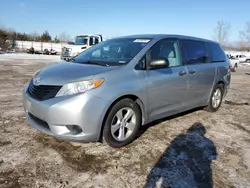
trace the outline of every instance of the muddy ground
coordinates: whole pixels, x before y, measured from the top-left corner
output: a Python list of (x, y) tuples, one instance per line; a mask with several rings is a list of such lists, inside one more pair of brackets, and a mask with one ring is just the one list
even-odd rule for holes
[(250, 67), (240, 67), (236, 73), (232, 73), (232, 79), (231, 88), (219, 111), (215, 113), (209, 113), (200, 109), (169, 118), (145, 127), (141, 130), (137, 140), (130, 145), (120, 149), (113, 149), (100, 143), (90, 143), (86, 144), (61, 141), (39, 132), (26, 123), (22, 106), (22, 91), (24, 84), (28, 82), (34, 72), (51, 60), (40, 58), (0, 58), (0, 188), (19, 188), (23, 187), (42, 188), (77, 188), (100, 187), (153, 187), (161, 184), (179, 187), (216, 187), (220, 188), (235, 187), (250, 187)]

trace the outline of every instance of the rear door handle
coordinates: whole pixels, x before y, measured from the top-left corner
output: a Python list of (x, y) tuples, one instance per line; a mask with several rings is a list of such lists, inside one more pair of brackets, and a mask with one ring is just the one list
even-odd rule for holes
[(190, 75), (191, 74), (194, 74), (196, 72), (193, 68), (192, 70), (189, 70)]
[(187, 74), (186, 71), (180, 71), (179, 74), (181, 76), (183, 76)]

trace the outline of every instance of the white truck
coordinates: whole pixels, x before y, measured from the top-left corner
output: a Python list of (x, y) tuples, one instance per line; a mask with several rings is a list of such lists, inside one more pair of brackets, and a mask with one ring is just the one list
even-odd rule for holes
[(238, 54), (240, 55), (236, 55), (236, 58), (238, 58), (241, 64), (242, 63), (250, 63), (250, 56), (247, 56), (243, 54)]
[(237, 69), (240, 62), (240, 60), (239, 59), (234, 57), (234, 56), (229, 55), (231, 54), (227, 54), (227, 58), (229, 59), (230, 65), (230, 69), (232, 72), (236, 72), (236, 68)]
[(63, 47), (61, 53), (61, 59), (67, 61), (74, 57), (78, 55), (83, 51), (89, 48), (94, 45), (103, 41), (103, 38), (101, 34), (80, 34), (75, 37), (75, 41), (72, 45), (68, 45)]
[(240, 52), (234, 51), (232, 52), (227, 52), (227, 54), (234, 58), (239, 60), (240, 63), (250, 63), (250, 52)]

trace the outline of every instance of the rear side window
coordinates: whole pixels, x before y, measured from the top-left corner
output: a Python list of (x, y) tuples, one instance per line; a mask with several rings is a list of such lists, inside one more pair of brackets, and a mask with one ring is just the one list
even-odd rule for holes
[(208, 48), (210, 53), (212, 63), (213, 62), (224, 62), (226, 61), (226, 57), (225, 53), (219, 44), (213, 43), (208, 42), (207, 45)]
[(205, 42), (192, 40), (182, 40), (181, 44), (182, 48), (182, 57), (183, 63), (188, 65), (189, 64), (196, 64), (207, 63), (208, 61), (208, 55), (206, 47)]

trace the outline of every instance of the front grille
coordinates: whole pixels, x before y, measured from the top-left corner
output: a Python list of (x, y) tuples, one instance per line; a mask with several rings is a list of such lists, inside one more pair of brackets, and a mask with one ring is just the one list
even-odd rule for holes
[(46, 100), (52, 98), (54, 98), (58, 92), (61, 88), (63, 86), (59, 86), (43, 85), (39, 85), (37, 86), (33, 84), (33, 80), (32, 79), (27, 90), (28, 94), (33, 98), (41, 101)]
[(71, 50), (71, 48), (68, 48), (64, 47), (63, 46), (61, 55), (64, 56), (70, 56)]

